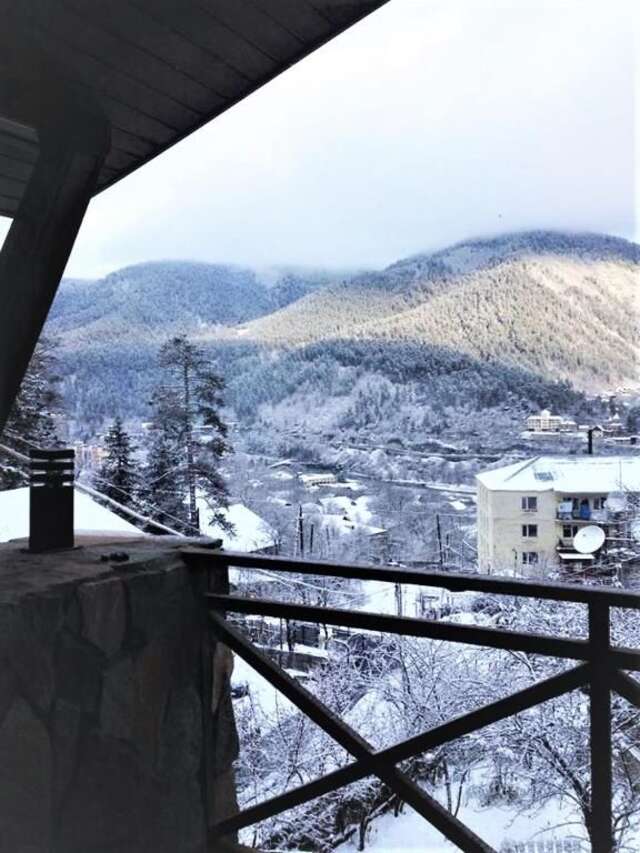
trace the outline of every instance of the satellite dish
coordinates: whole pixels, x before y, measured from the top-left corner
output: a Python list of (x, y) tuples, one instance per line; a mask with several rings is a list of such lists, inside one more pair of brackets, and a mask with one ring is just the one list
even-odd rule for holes
[(587, 525), (576, 533), (573, 539), (573, 543), (575, 550), (582, 554), (591, 554), (598, 550), (605, 543), (605, 533), (603, 529), (595, 525)]

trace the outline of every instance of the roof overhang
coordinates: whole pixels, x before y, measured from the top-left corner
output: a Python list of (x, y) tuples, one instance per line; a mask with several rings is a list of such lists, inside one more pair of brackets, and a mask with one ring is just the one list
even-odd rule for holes
[(38, 153), (38, 131), (42, 122), (55, 121), (56, 113), (79, 107), (105, 117), (111, 129), (111, 143), (97, 182), (96, 193), (116, 182), (216, 117), (388, 0), (64, 0), (22, 0), (0, 4), (2, 19), (0, 30), (0, 214), (15, 216)]

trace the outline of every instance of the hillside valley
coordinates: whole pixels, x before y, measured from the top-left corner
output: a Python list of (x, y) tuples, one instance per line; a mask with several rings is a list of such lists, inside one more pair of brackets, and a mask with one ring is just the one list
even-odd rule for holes
[(281, 435), (301, 430), (310, 436), (350, 432), (380, 441), (399, 435), (405, 443), (419, 442), (426, 432), (438, 436), (485, 435), (487, 425), (513, 430), (527, 413), (543, 406), (578, 415), (590, 408), (584, 395), (638, 384), (638, 281), (640, 246), (624, 240), (603, 235), (532, 232), (464, 242), (444, 250), (404, 259), (379, 272), (360, 273), (282, 268), (270, 271), (186, 262), (148, 263), (130, 267), (93, 282), (64, 281), (49, 318), (46, 331), (59, 341), (60, 376), (68, 408), (80, 430), (91, 434), (118, 413), (127, 419), (144, 419), (157, 372), (154, 362), (159, 345), (172, 334), (183, 331), (203, 346), (226, 379), (229, 417), (248, 427), (259, 422), (263, 436), (272, 428)]

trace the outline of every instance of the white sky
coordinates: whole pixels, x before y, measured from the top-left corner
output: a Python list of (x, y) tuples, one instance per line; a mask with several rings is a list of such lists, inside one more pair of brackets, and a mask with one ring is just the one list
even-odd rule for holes
[(531, 227), (603, 231), (639, 239), (634, 214), (639, 196), (634, 171), (634, 85), (637, 81), (631, 0), (393, 0), (387, 5), (204, 128), (92, 202), (67, 269), (67, 275), (94, 277), (130, 263), (152, 259), (184, 258), (255, 265), (290, 263), (326, 266), (381, 266), (418, 251), (444, 246), (460, 239)]

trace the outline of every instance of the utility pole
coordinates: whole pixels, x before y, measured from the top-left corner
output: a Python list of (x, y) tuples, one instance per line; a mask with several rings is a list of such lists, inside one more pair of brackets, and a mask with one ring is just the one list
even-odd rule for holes
[(397, 616), (403, 616), (403, 604), (402, 587), (400, 583), (395, 583), (395, 593)]
[(591, 427), (587, 431), (588, 442), (587, 451), (587, 455), (593, 455), (593, 436), (596, 431), (600, 432), (602, 428), (596, 425)]
[(302, 505), (299, 506), (298, 525), (299, 553), (301, 558), (305, 557), (304, 556), (304, 537), (303, 522)]

